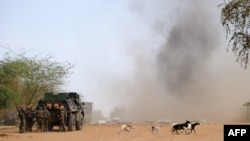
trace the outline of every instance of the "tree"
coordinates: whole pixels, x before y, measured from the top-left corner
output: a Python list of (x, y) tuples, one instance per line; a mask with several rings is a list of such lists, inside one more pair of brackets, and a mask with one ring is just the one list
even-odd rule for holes
[(16, 90), (16, 80), (17, 80), (15, 76), (15, 71), (17, 71), (16, 69), (14, 72), (12, 65), (14, 64), (3, 65), (5, 63), (2, 61), (0, 61), (0, 109), (5, 109), (10, 107), (14, 107), (14, 105), (20, 101), (20, 96)]
[(232, 46), (232, 50), (237, 56), (237, 61), (240, 61), (242, 65), (243, 63), (246, 70), (247, 68), (249, 58), (250, 40), (250, 1), (248, 0), (230, 0), (229, 2), (225, 2), (219, 5), (219, 6), (223, 6), (221, 12), (221, 22), (223, 26), (226, 30), (226, 34), (228, 41), (228, 46)]
[(13, 90), (6, 88), (8, 87), (0, 86), (0, 110), (2, 109), (6, 109), (6, 108), (15, 106), (16, 100), (17, 102), (19, 98), (17, 93), (15, 91), (11, 91)]
[(74, 66), (69, 63), (65, 63), (54, 61), (52, 56), (41, 57), (37, 55), (33, 57), (26, 57), (24, 52), (20, 54), (14, 54), (13, 56), (9, 55), (5, 55), (5, 57), (0, 63), (0, 85), (4, 91), (0, 91), (1, 95), (5, 90), (5, 97), (0, 97), (0, 101), (9, 97), (11, 97), (11, 92), (18, 95), (20, 98), (15, 101), (18, 104), (22, 104), (27, 105), (36, 103), (42, 96), (46, 92), (54, 92), (59, 89), (61, 85), (65, 84), (65, 79), (71, 74), (70, 69)]

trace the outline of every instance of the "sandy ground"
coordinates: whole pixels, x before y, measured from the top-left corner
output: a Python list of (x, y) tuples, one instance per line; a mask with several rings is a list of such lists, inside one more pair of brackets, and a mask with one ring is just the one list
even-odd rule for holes
[(51, 141), (49, 140), (58, 141), (115, 141), (164, 141), (219, 141), (223, 141), (223, 124), (205, 125), (200, 125), (196, 126), (196, 134), (190, 134), (186, 135), (182, 134), (179, 135), (171, 134), (170, 129), (171, 131), (171, 125), (164, 125), (160, 131), (158, 135), (151, 134), (149, 129), (151, 125), (149, 124), (138, 124), (133, 126), (137, 127), (131, 131), (131, 134), (124, 132), (120, 133), (120, 135), (117, 134), (120, 127), (120, 125), (85, 125), (82, 130), (78, 131), (64, 132), (60, 132), (56, 131), (43, 133), (35, 131), (31, 132), (22, 133), (22, 134), (18, 133), (18, 127), (0, 127), (0, 141), (46, 141)]

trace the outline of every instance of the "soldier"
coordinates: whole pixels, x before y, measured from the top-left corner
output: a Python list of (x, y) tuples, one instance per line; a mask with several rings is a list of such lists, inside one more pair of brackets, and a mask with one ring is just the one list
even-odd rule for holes
[(36, 121), (36, 111), (35, 107), (32, 106), (34, 105), (30, 105), (31, 113), (31, 125), (30, 129), (32, 132), (32, 128), (34, 124)]
[(46, 106), (44, 106), (43, 113), (43, 117), (44, 123), (45, 131), (48, 131), (49, 125), (50, 116), (50, 112), (48, 110)]
[(64, 110), (64, 117), (65, 121), (64, 119), (64, 125), (67, 125), (67, 112), (65, 108), (64, 108), (63, 112)]
[(43, 132), (44, 130), (44, 123), (43, 114), (43, 110), (41, 106), (39, 106), (36, 111), (36, 115), (37, 125), (37, 129)]
[(32, 131), (32, 118), (31, 107), (29, 106), (27, 106), (25, 111), (25, 115), (26, 127), (25, 126), (26, 131)]
[(19, 133), (24, 133), (25, 131), (26, 122), (25, 119), (25, 111), (23, 107), (17, 107), (18, 112), (18, 116), (20, 120), (19, 129)]
[(66, 131), (65, 127), (65, 123), (66, 119), (65, 116), (66, 112), (65, 114), (66, 111), (64, 110), (64, 106), (62, 106), (61, 105), (60, 110), (58, 117), (60, 121), (59, 126), (59, 131)]

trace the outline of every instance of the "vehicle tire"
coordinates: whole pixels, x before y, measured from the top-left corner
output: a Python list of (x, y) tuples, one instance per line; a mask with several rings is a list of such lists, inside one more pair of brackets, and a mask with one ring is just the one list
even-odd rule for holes
[(75, 128), (75, 116), (72, 114), (70, 114), (68, 125), (68, 131), (73, 131)]
[(80, 118), (77, 122), (76, 120), (76, 130), (82, 130), (83, 122), (83, 115), (81, 113)]

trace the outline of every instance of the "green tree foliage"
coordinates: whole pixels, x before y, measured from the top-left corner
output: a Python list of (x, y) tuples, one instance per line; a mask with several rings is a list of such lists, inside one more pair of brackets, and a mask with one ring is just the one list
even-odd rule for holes
[[(30, 57), (26, 57), (24, 53), (13, 56), (6, 55), (4, 59), (0, 61), (0, 86), (2, 86), (2, 90), (0, 89), (0, 95), (4, 95), (0, 97), (0, 101), (6, 101), (3, 99), (12, 99), (15, 93), (19, 95), (15, 102), (19, 104), (27, 105), (36, 103), (38, 99), (42, 97), (45, 92), (51, 92), (55, 91), (66, 82), (66, 78), (71, 74), (70, 69), (74, 66), (69, 63), (53, 61), (53, 57), (49, 56), (43, 57), (38, 56)], [(4, 103), (5, 106), (10, 105), (14, 105), (7, 102), (8, 103)]]
[(242, 65), (243, 63), (245, 68), (247, 68), (249, 58), (250, 40), (250, 1), (248, 0), (229, 0), (228, 2), (224, 2), (218, 6), (222, 6), (221, 15), (221, 22), (223, 26), (224, 27), (225, 27), (228, 40), (228, 46), (232, 46), (232, 50), (237, 56), (237, 61), (240, 61)]
[(6, 88), (8, 87), (0, 86), (0, 110), (3, 109), (5, 109), (9, 107), (14, 107), (16, 102), (17, 100), (18, 102), (19, 97), (17, 93), (15, 91), (11, 91), (13, 90)]
[[(16, 102), (20, 101), (20, 97), (17, 92), (12, 87), (11, 89), (10, 85), (15, 85), (12, 83), (15, 83), (14, 74), (13, 70), (9, 69), (11, 68), (10, 65), (7, 69), (7, 66), (2, 66), (3, 62), (4, 61), (0, 61), (0, 109), (4, 109), (9, 107), (13, 107)], [(12, 79), (13, 81), (10, 80)]]

